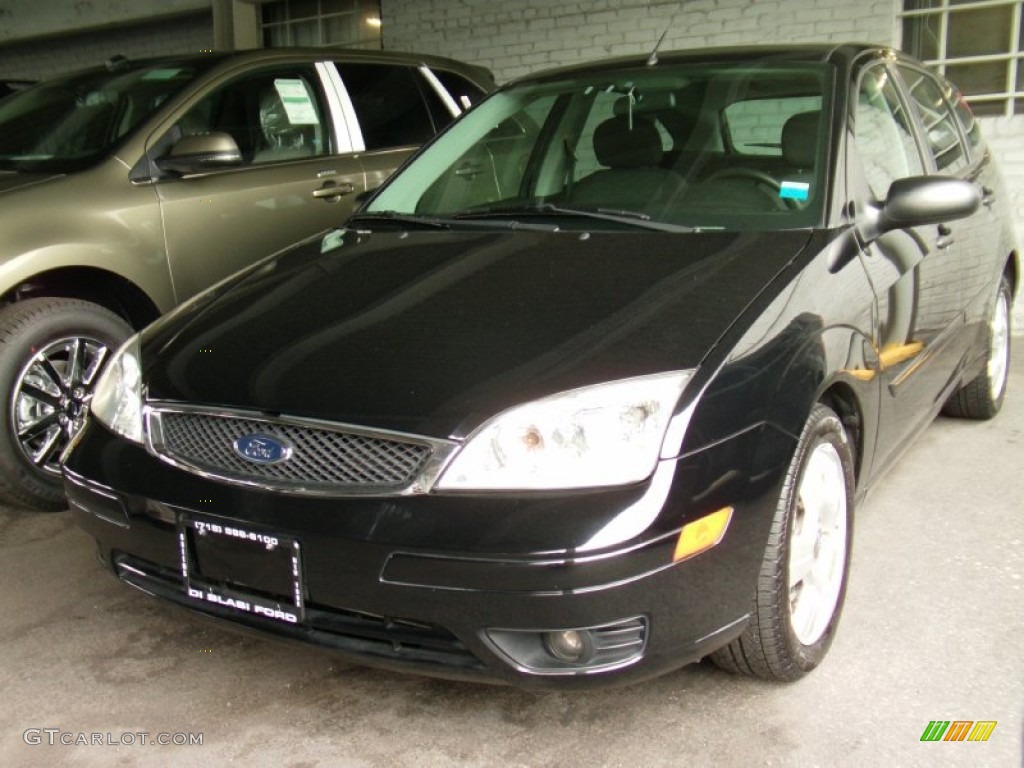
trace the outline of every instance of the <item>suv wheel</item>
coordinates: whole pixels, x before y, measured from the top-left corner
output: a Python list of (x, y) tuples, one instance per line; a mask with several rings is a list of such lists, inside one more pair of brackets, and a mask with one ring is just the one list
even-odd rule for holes
[(0, 311), (0, 393), (4, 394), (0, 412), (0, 500), (41, 510), (63, 509), (64, 499), (60, 468), (61, 453), (86, 415), (93, 388), (103, 367), (116, 348), (133, 332), (120, 317), (100, 306), (82, 300), (58, 298), (40, 298), (9, 305)]

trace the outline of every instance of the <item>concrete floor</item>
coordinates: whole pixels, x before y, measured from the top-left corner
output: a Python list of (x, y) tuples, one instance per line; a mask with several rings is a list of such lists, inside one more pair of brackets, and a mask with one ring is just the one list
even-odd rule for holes
[[(1004, 412), (991, 423), (968, 423), (941, 418), (927, 430), (858, 513), (852, 577), (841, 632), (825, 665), (796, 685), (776, 685), (732, 677), (704, 664), (628, 689), (583, 695), (543, 694), (401, 676), (339, 663), (329, 652), (236, 634), (122, 586), (95, 562), (92, 544), (65, 513), (42, 515), (0, 508), (0, 764), (11, 766), (254, 765), (303, 766), (658, 766), (1021, 766), (1024, 719), (1024, 341), (1020, 336)], [(921, 742), (920, 738), (930, 720), (992, 720), (998, 723), (988, 742)], [(97, 733), (103, 741), (140, 733), (202, 733), (202, 746), (126, 745), (62, 746), (59, 740)], [(58, 729), (54, 745), (25, 743), (26, 729)]]

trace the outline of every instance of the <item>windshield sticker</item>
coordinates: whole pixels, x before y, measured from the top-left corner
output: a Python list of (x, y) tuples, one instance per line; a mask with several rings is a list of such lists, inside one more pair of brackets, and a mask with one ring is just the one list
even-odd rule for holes
[(314, 125), (319, 123), (315, 109), (304, 82), (300, 79), (275, 79), (274, 85), (280, 97), (291, 125)]
[(142, 76), (141, 80), (169, 80), (181, 74), (183, 70), (179, 68), (175, 68), (173, 69), (157, 69), (148, 71)]
[(782, 181), (779, 190), (779, 197), (785, 199), (792, 199), (800, 201), (806, 201), (809, 196), (809, 192), (810, 184), (805, 182), (786, 181)]

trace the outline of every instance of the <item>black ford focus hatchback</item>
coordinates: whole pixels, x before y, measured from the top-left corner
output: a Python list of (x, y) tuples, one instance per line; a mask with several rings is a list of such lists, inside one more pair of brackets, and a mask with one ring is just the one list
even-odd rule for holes
[(954, 86), (895, 51), (861, 46), (706, 50), (604, 62), (543, 73), (514, 82), (486, 99), (420, 152), (346, 224), (260, 262), (174, 311), (120, 348), (97, 386), (89, 418), (65, 455), (66, 490), (79, 524), (96, 539), (101, 560), (127, 584), (211, 616), (336, 649), (354, 660), (441, 676), (532, 685), (567, 686), (631, 681), (709, 656), (725, 669), (789, 681), (821, 662), (835, 636), (849, 573), (855, 507), (901, 448), (939, 412), (989, 419), (1003, 403), (1009, 357), (1009, 314), (1019, 268), (1000, 179), (969, 108)]

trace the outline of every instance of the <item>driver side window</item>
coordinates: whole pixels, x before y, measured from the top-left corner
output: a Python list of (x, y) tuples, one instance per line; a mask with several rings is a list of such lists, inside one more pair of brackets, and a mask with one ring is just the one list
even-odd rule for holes
[(331, 151), (325, 111), (312, 68), (292, 67), (261, 72), (238, 79), (213, 91), (191, 109), (176, 123), (171, 132), (174, 141), (183, 136), (215, 132), (229, 133), (238, 145), (245, 165), (256, 165), (324, 155)]
[(910, 126), (910, 122), (886, 69), (880, 65), (864, 75), (859, 89), (855, 120), (855, 137), (858, 153), (863, 162), (865, 175), (873, 195), (878, 200), (884, 200), (892, 182), (897, 179), (924, 174), (924, 167)]

